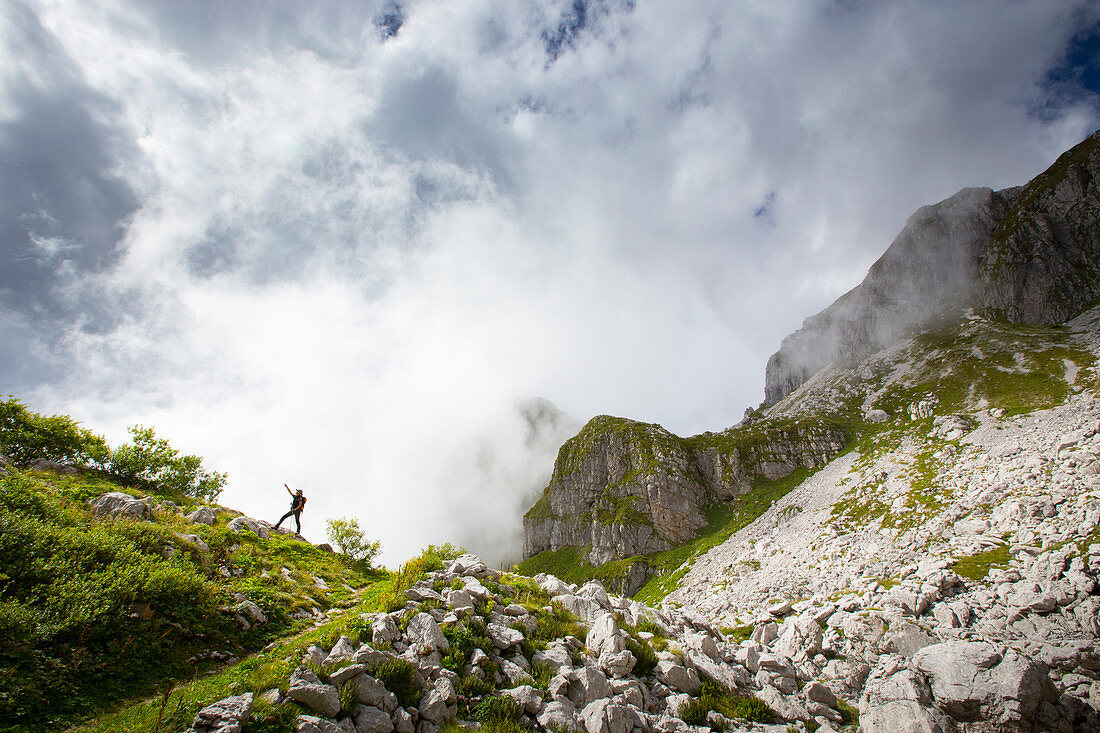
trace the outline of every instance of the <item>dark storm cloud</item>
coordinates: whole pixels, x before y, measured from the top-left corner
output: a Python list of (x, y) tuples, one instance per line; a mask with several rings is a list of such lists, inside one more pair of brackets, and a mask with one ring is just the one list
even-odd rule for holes
[(73, 62), (41, 26), (36, 16), (22, 3), (7, 4), (7, 39), (25, 71), (8, 80), (5, 97), (9, 113), (0, 125), (0, 255), (0, 296), (8, 305), (30, 313), (45, 312), (53, 315), (68, 302), (59, 296), (57, 288), (75, 275), (105, 270), (117, 261), (125, 219), (138, 207), (138, 200), (117, 168), (136, 157), (134, 149), (117, 125), (118, 104), (90, 88)]

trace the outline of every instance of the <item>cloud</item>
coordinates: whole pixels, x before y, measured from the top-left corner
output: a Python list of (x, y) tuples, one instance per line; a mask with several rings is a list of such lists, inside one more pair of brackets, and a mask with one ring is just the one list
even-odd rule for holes
[[(23, 172), (1, 167), (3, 256), (12, 264), (2, 301), (13, 316), (4, 333), (27, 356), (0, 361), (0, 377), (40, 410), (67, 412), (121, 441), (129, 424), (144, 423), (231, 476), (224, 502), (272, 520), (282, 513), (284, 480), (311, 496), (304, 531), (319, 540), (325, 517), (359, 516), (393, 563), (428, 543), (454, 538), (503, 561), (514, 551), (521, 511), (569, 428), (600, 412), (636, 417), (687, 434), (729, 426), (762, 397), (763, 364), (785, 334), (859, 280), (915, 209), (969, 185), (1022, 184), (1100, 122), (1088, 74), (1072, 74), (1083, 32), (1097, 21), (1091, 4), (983, 0), (949, 8), (927, 3), (639, 4), (627, 2), (416, 2), (211, 4), (182, 12), (178, 3), (72, 2), (8, 3), (10, 23), (0, 53), (0, 143)], [(516, 401), (545, 397), (571, 416), (530, 444)]]

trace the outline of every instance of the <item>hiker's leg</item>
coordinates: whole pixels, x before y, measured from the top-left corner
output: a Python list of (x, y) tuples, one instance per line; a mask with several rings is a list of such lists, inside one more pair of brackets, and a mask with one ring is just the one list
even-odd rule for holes
[(284, 514), (276, 524), (274, 528), (279, 528), (282, 522), (295, 513), (291, 510)]
[(300, 524), (300, 511), (294, 513), (293, 512), (296, 526), (296, 533), (300, 535), (301, 531)]

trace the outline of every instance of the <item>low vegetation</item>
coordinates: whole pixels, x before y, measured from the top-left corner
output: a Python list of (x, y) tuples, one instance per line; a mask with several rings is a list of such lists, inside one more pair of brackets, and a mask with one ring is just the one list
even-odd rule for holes
[[(219, 490), (225, 475), (202, 470), (199, 458), (182, 456), (147, 428), (134, 429), (132, 443), (112, 451), (104, 441), (66, 417), (37, 415), (13, 397), (0, 403), (0, 451), (16, 465), (0, 474), (0, 731), (52, 730), (136, 696), (143, 697), (196, 674), (202, 674), (313, 624), (316, 612), (354, 603), (363, 590), (387, 577), (358, 559), (328, 552), (291, 537), (274, 534), (265, 540), (247, 531), (233, 532), (224, 525), (236, 514), (211, 504), (217, 518), (214, 526), (187, 522), (181, 512), (201, 506)], [(150, 520), (100, 518), (90, 512), (89, 502), (108, 491), (143, 496), (153, 515)], [(156, 710), (162, 722), (186, 714), (188, 707), (164, 701)], [(65, 467), (67, 472), (23, 468), (43, 459)], [(250, 677), (276, 674), (262, 667), (241, 669)]]

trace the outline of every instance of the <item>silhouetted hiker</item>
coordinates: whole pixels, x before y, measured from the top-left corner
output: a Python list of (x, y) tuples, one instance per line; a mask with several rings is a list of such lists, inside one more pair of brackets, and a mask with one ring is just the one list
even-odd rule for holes
[(300, 515), (306, 503), (306, 499), (301, 489), (294, 492), (285, 484), (284, 485), (290, 495), (291, 493), (292, 501), (290, 510), (282, 516), (275, 526), (278, 529), (282, 522), (293, 514), (296, 525), (296, 533), (300, 535)]

